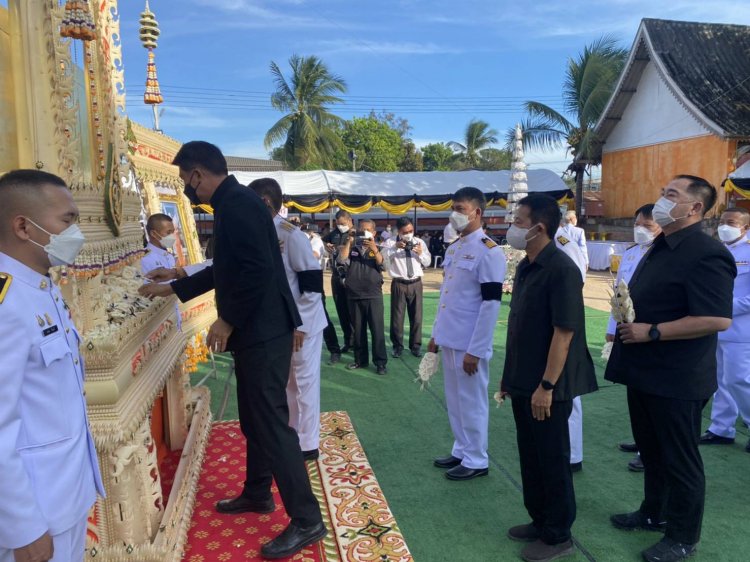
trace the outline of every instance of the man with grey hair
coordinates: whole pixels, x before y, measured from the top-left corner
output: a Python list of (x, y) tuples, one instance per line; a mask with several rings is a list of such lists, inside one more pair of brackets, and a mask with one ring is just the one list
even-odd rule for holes
[(561, 236), (565, 239), (573, 243), (580, 251), (582, 262), (579, 267), (582, 267), (584, 272), (588, 270), (589, 262), (586, 241), (585, 231), (581, 228), (577, 226), (577, 219), (575, 211), (570, 210), (564, 213), (561, 221), (561, 225), (556, 234), (555, 238), (558, 243), (558, 247), (560, 247), (559, 238)]

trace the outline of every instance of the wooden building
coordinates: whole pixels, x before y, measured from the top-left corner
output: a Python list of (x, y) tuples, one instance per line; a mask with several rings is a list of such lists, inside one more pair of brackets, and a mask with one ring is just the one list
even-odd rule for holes
[[(733, 168), (732, 160), (737, 147), (750, 140), (750, 27), (746, 26), (643, 19), (624, 69), (613, 94), (595, 128), (603, 142), (602, 189), (606, 217), (629, 217), (640, 205), (657, 200), (663, 186), (676, 174), (689, 174), (704, 177), (718, 187)], [(726, 195), (719, 195), (719, 206), (723, 204)]]

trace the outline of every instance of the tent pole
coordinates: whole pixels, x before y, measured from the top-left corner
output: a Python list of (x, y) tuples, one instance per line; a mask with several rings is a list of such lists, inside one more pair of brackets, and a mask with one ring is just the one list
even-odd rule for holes
[(418, 225), (417, 222), (418, 222), (417, 215), (417, 207), (415, 203), (414, 210), (414, 231), (416, 234)]

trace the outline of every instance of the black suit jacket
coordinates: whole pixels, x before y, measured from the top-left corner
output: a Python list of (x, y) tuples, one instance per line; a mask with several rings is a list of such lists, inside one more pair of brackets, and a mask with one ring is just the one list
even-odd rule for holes
[(218, 187), (210, 201), (214, 211), (214, 252), (213, 265), (195, 274), (172, 283), (175, 294), (184, 302), (215, 288), (218, 316), (235, 328), (227, 344), (228, 351), (236, 351), (290, 332), (302, 324), (287, 281), (275, 228), (270, 213), (260, 198), (250, 189), (241, 185), (231, 174)]

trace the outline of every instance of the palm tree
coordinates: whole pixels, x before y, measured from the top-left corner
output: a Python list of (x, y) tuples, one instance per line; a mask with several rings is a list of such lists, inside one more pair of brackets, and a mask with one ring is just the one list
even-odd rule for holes
[[(522, 125), (523, 138), (525, 147), (546, 150), (566, 146), (573, 160), (566, 171), (574, 176), (576, 184), (576, 208), (581, 209), (584, 177), (591, 167), (601, 163), (601, 145), (593, 129), (609, 99), (626, 60), (629, 51), (618, 47), (615, 37), (605, 35), (584, 48), (577, 59), (569, 59), (562, 90), (563, 110), (571, 119), (547, 105), (533, 101), (527, 101), (524, 105), (527, 115)], [(515, 132), (515, 128), (507, 134), (509, 146)]]
[(329, 112), (328, 105), (344, 102), (336, 93), (345, 93), (347, 86), (342, 78), (331, 73), (323, 62), (315, 56), (301, 57), (295, 54), (289, 60), (292, 73), (288, 82), (277, 64), (272, 61), (270, 67), (276, 88), (271, 97), (272, 106), (286, 114), (269, 129), (265, 137), (265, 147), (269, 148), (282, 140), (285, 162), (295, 169), (311, 166), (329, 164), (340, 143), (340, 139), (335, 130), (344, 123), (341, 118)]
[(489, 147), (489, 145), (497, 143), (497, 136), (498, 132), (494, 129), (491, 129), (488, 123), (480, 120), (471, 120), (467, 126), (464, 137), (463, 144), (452, 140), (446, 144), (455, 152), (458, 157), (457, 161), (461, 164), (463, 168), (479, 168), (482, 161), (481, 151)]

